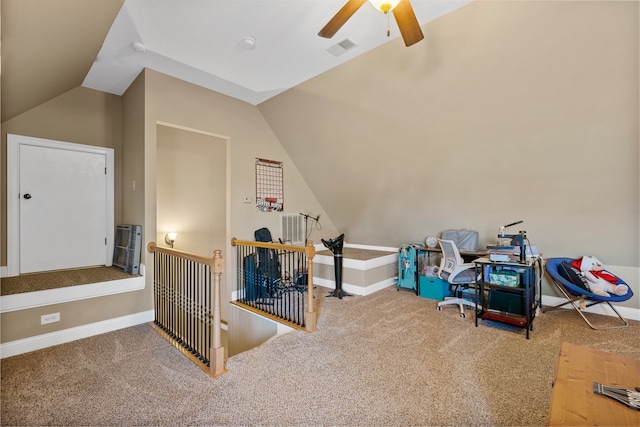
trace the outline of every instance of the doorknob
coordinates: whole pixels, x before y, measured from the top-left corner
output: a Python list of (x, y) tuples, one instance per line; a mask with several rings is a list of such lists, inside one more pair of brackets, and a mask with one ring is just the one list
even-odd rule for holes
[(30, 200), (32, 196), (28, 193), (25, 193), (23, 197), (28, 200), (29, 198)]

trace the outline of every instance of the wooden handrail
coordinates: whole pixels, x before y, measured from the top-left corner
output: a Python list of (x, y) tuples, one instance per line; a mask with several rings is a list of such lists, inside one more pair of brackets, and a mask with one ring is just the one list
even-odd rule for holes
[(312, 241), (308, 241), (308, 244), (305, 246), (297, 246), (293, 245), (270, 242), (263, 242), (240, 240), (234, 237), (231, 241), (231, 246), (241, 245), (252, 246), (256, 247), (265, 248), (288, 251), (301, 252), (305, 252), (306, 256), (311, 259), (315, 256), (315, 247)]
[(159, 246), (154, 242), (150, 242), (147, 247), (149, 253), (157, 252), (175, 256), (181, 258), (195, 262), (211, 266), (213, 272), (215, 254), (214, 257), (209, 258), (194, 254), (170, 248)]

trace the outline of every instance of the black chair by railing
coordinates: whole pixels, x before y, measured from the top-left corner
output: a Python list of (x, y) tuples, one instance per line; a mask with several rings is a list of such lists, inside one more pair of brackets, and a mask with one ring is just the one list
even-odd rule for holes
[(234, 303), (255, 312), (298, 329), (312, 331), (316, 329), (317, 316), (313, 306), (312, 260), (316, 253), (312, 242), (308, 242), (307, 246), (299, 246), (265, 242), (241, 241), (233, 238), (231, 244), (236, 248), (236, 285)]

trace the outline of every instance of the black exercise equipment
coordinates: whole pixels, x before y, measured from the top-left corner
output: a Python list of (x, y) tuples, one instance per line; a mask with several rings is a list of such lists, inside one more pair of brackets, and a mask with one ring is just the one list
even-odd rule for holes
[(327, 296), (332, 297), (337, 297), (341, 300), (343, 296), (353, 296), (342, 290), (342, 270), (343, 250), (344, 234), (342, 234), (336, 238), (328, 240), (321, 239), (321, 240), (325, 247), (329, 249), (334, 254), (334, 262), (335, 282), (336, 286), (334, 291), (330, 292)]

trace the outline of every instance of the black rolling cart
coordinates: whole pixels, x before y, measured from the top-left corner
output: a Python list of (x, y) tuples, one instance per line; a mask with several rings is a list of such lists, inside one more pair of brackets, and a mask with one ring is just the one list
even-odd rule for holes
[(476, 283), (476, 314), (475, 323), (477, 328), (480, 319), (486, 319), (515, 325), (526, 329), (526, 338), (529, 339), (529, 332), (533, 330), (533, 322), (537, 309), (541, 307), (541, 297), (540, 280), (542, 272), (542, 262), (540, 257), (526, 259), (522, 261), (492, 261), (488, 256), (474, 260), (476, 277), (482, 277)]

